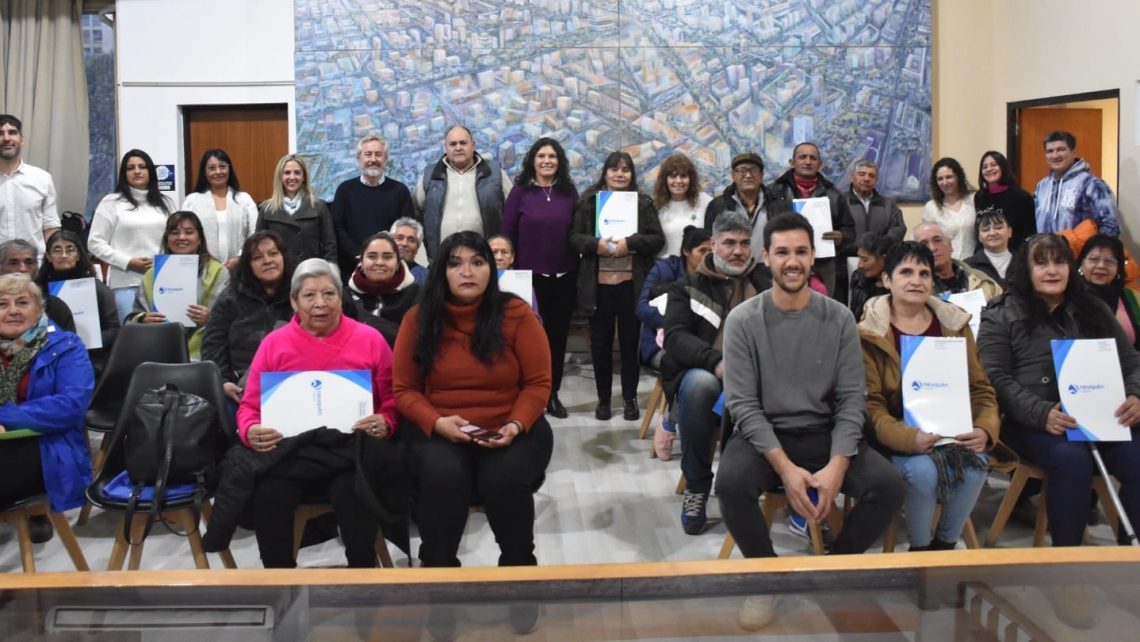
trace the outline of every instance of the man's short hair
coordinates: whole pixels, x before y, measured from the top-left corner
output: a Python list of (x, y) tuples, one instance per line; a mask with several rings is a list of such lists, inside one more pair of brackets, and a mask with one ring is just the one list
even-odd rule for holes
[(445, 139), (454, 129), (460, 129), (467, 133), (467, 134), (472, 141), (474, 140), (473, 134), (471, 130), (467, 127), (463, 125), (459, 124), (454, 124), (447, 129), (445, 133)]
[(741, 213), (733, 211), (727, 211), (716, 217), (712, 226), (712, 232), (714, 239), (721, 234), (731, 232), (744, 232), (750, 235), (752, 231), (752, 226), (747, 216)]
[(950, 241), (950, 236), (946, 229), (942, 224), (935, 221), (922, 221), (916, 226), (912, 232), (912, 237), (920, 228), (927, 227), (935, 227), (946, 240)]
[(358, 157), (362, 153), (364, 145), (370, 142), (378, 142), (386, 153), (388, 149), (387, 141), (381, 136), (377, 134), (369, 134), (359, 139), (356, 148), (356, 154)]
[(38, 249), (34, 244), (24, 239), (11, 239), (0, 244), (0, 265), (6, 262), (11, 251), (16, 250), (26, 250), (30, 251), (34, 260), (39, 261)]
[(424, 236), (423, 227), (421, 223), (413, 218), (409, 217), (401, 217), (393, 223), (389, 231), (392, 235), (396, 234), (398, 228), (405, 226), (413, 228), (418, 241), (422, 245)]
[(808, 235), (810, 247), (814, 250), (814, 230), (809, 221), (804, 216), (794, 213), (784, 213), (768, 220), (764, 227), (763, 232), (764, 249), (769, 250), (772, 236), (775, 233), (798, 230), (804, 230)]
[(816, 149), (817, 156), (823, 157), (821, 151), (818, 145), (813, 142), (808, 141), (804, 141), (799, 143), (794, 146), (793, 151), (792, 157), (795, 158), (799, 147), (807, 145), (807, 146), (811, 146)]
[(1048, 134), (1045, 138), (1043, 143), (1043, 147), (1053, 142), (1063, 141), (1071, 151), (1076, 149), (1076, 139), (1074, 135), (1067, 131), (1061, 130), (1057, 130)]
[(854, 172), (864, 168), (868, 168), (873, 170), (878, 174), (878, 165), (873, 160), (867, 159), (861, 159), (855, 163), (852, 172)]
[(16, 129), (18, 133), (22, 135), (22, 123), (20, 119), (13, 115), (7, 114), (0, 114), (0, 127), (7, 125), (11, 125)]

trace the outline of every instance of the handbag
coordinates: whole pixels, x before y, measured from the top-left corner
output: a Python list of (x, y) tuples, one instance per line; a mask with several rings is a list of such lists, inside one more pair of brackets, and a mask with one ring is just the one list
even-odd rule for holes
[[(123, 525), (124, 539), (131, 543), (130, 530), (139, 500), (147, 501), (145, 495), (151, 495), (147, 521), (140, 542), (146, 538), (156, 520), (161, 520), (166, 528), (175, 534), (182, 535), (161, 517), (169, 486), (193, 485), (193, 520), (197, 524), (206, 490), (206, 480), (217, 465), (214, 444), (216, 415), (210, 402), (197, 395), (182, 392), (172, 383), (164, 386), (144, 392), (137, 401), (132, 421), (128, 424), (125, 448), (126, 472), (132, 485)], [(144, 489), (153, 491), (144, 494)]]

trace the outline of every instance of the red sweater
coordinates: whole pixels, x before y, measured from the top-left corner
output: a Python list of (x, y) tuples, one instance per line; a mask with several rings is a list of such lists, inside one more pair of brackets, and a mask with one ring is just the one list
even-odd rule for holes
[(414, 362), (413, 351), (418, 339), (417, 321), (421, 306), (412, 307), (404, 317), (396, 342), (393, 369), (393, 387), (400, 413), (430, 436), (437, 418), (456, 414), (475, 426), (496, 429), (515, 419), (526, 431), (542, 415), (551, 391), (551, 358), (544, 329), (531, 308), (519, 299), (510, 299), (503, 313), (504, 350), (489, 367), (478, 360), (470, 350), (471, 336), (474, 330), (477, 304), (463, 306), (447, 303), (444, 335), (432, 371), (426, 381), (420, 381), (419, 366)]

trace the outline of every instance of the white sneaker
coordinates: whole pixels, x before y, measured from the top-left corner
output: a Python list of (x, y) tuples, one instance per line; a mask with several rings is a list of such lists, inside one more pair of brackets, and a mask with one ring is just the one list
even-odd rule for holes
[(770, 625), (775, 620), (775, 610), (777, 599), (777, 595), (754, 595), (746, 598), (740, 607), (738, 614), (738, 626), (747, 631), (758, 631)]

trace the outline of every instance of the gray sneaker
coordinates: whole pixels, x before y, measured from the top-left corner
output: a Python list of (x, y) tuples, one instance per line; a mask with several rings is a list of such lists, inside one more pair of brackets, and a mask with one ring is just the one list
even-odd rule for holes
[(707, 522), (707, 514), (706, 509), (709, 492), (699, 492), (686, 489), (683, 494), (681, 513), (681, 521), (684, 531), (691, 535), (697, 535), (702, 532)]

